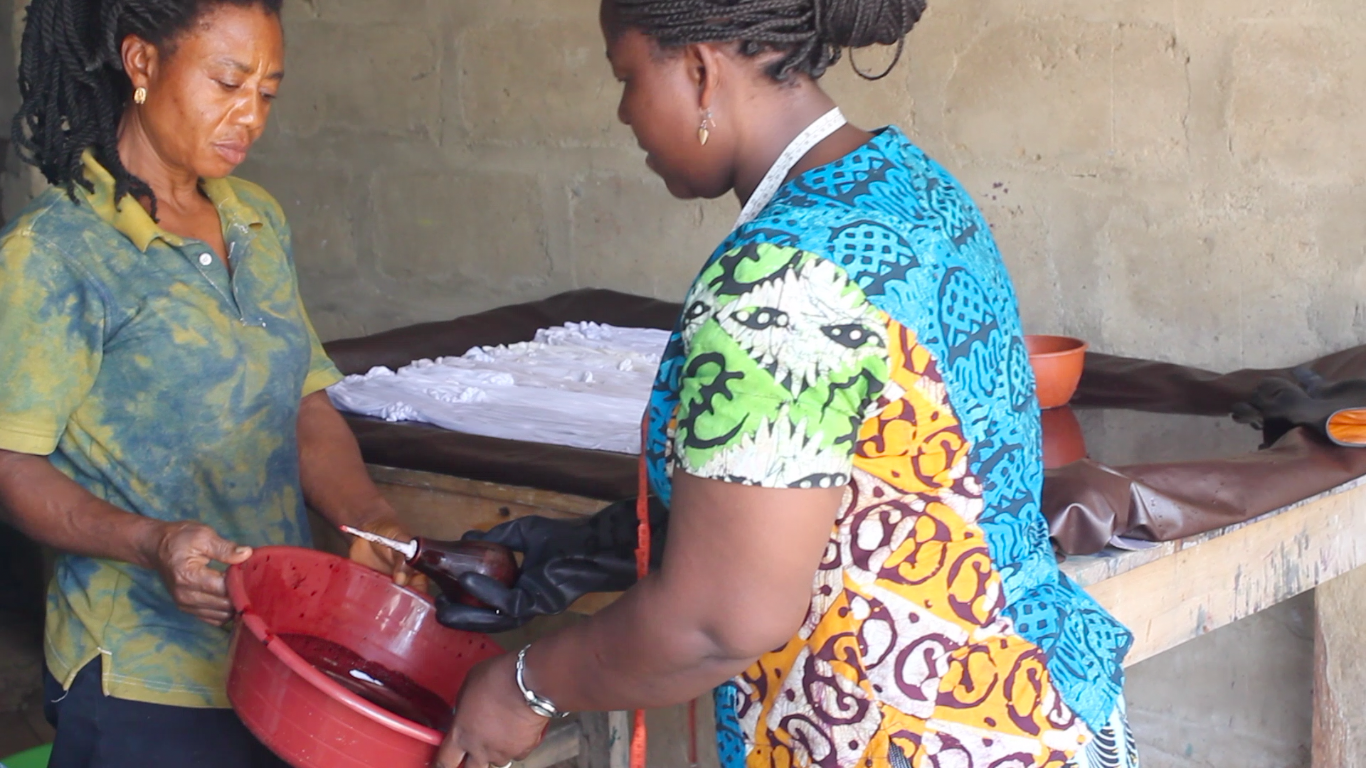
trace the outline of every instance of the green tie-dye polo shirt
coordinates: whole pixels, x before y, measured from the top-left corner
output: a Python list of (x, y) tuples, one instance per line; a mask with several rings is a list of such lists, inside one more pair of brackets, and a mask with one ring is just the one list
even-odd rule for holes
[[(130, 197), (115, 205), (112, 178), (87, 152), (84, 169), (95, 191), (77, 190), (78, 204), (57, 188), (45, 191), (0, 234), (0, 366), (6, 383), (0, 390), (0, 449), (50, 457), (51, 463), (97, 497), (130, 512), (166, 521), (195, 520), (211, 526), (227, 539), (246, 545), (309, 544), (300, 482), (296, 424), (301, 398), (341, 378), (323, 351), (301, 304), (291, 257), (290, 232), (278, 203), (255, 184), (232, 178), (203, 181), (202, 189), (219, 210), (232, 270), (203, 243), (164, 232)], [(118, 698), (189, 707), (226, 707), (225, 678), (229, 634), (178, 610), (156, 572), (120, 562), (67, 555), (59, 557), (47, 600), (46, 659), (51, 672), (68, 687), (81, 667), (102, 654), (105, 692)]]

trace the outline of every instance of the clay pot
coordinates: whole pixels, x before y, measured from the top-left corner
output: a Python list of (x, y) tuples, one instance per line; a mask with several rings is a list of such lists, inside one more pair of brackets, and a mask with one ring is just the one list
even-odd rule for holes
[(1027, 335), (1025, 339), (1031, 365), (1034, 371), (1037, 384), (1037, 395), (1041, 408), (1048, 409), (1066, 405), (1074, 394), (1081, 378), (1087, 346), (1086, 342), (1070, 337), (1043, 335)]
[(1054, 469), (1087, 457), (1087, 450), (1083, 431), (1077, 417), (1070, 407), (1063, 406), (1042, 411), (1041, 417), (1043, 440), (1043, 458), (1045, 469)]

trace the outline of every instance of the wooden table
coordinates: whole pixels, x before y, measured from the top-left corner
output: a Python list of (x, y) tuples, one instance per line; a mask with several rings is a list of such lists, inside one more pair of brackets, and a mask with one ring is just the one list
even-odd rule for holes
[(1128, 552), (1108, 551), (1097, 556), (1069, 558), (1061, 567), (1135, 634), (1135, 644), (1125, 662), (1129, 666), (1314, 588), (1316, 609), (1313, 756), (1313, 768), (1359, 768), (1366, 765), (1366, 479), (1360, 479), (1336, 489), (1244, 523), (1148, 549)]
[[(1061, 567), (1135, 634), (1135, 644), (1126, 661), (1129, 666), (1306, 591), (1316, 589), (1316, 633), (1313, 754), (1313, 768), (1366, 768), (1366, 482), (1365, 478), (1256, 519), (1205, 534), (1136, 551), (1107, 551), (1097, 556), (1069, 558)], [(569, 517), (591, 514), (604, 505), (597, 500), (416, 472), (372, 466), (371, 473), (406, 523), (423, 535), (454, 538), (472, 528), (485, 528), (528, 514)], [(625, 768), (628, 723), (624, 713), (610, 713), (556, 734), (525, 766), (539, 768), (576, 756), (583, 768)], [(601, 596), (575, 604), (577, 612), (592, 613), (612, 598)]]

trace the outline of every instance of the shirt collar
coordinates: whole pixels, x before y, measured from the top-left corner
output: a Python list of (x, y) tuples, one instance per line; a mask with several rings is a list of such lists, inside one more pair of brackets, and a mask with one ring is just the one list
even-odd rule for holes
[[(184, 239), (161, 228), (138, 202), (127, 196), (118, 201), (114, 200), (115, 181), (113, 177), (95, 158), (92, 149), (86, 149), (82, 157), (86, 179), (93, 183), (94, 191), (88, 191), (78, 185), (77, 189), (84, 197), (96, 214), (135, 244), (141, 251), (146, 252), (153, 240), (160, 239), (173, 246), (180, 246), (186, 243)], [(256, 229), (265, 223), (258, 211), (242, 202), (227, 179), (203, 179), (201, 183), (202, 189), (218, 210), (226, 232), (233, 223)]]

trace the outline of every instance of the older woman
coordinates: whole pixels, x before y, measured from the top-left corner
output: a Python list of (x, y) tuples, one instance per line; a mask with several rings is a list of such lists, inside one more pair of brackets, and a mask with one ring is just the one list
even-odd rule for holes
[[(1130, 635), (1056, 567), (1039, 504), (1042, 476), (1039, 412), (1013, 291), (986, 223), (960, 184), (894, 127), (870, 132), (848, 125), (816, 81), (845, 47), (901, 43), (924, 9), (923, 0), (603, 0), (601, 19), (612, 69), (623, 88), (619, 113), (674, 196), (713, 198), (733, 191), (744, 206), (736, 229), (701, 267), (661, 366), (648, 416), (649, 483), (669, 509), (668, 538), (659, 567), (601, 614), (476, 669), (465, 686), (440, 765), (501, 765), (535, 745), (549, 716), (565, 711), (644, 708), (679, 703), (715, 687), (722, 766), (955, 767), (1124, 766), (1136, 761), (1124, 721), (1121, 663)], [(531, 547), (522, 582), (506, 595), (471, 577), (467, 582), (496, 606), (536, 607), (546, 579), (577, 553)], [(498, 619), (446, 605), (447, 622), (476, 625)], [(541, 524), (517, 522), (494, 535), (506, 541)]]
[[(53, 768), (193, 765), (234, 768), (272, 760), (228, 709), (224, 686), (230, 605), (221, 568), (248, 558), (253, 546), (308, 543), (305, 501), (332, 521), (405, 535), (365, 472), (354, 439), (322, 390), (339, 378), (310, 327), (297, 291), (287, 223), (278, 204), (258, 186), (228, 176), (261, 134), (285, 71), (278, 0), (33, 0), (22, 44), (21, 109), (15, 121), (15, 141), (52, 184), (4, 231), (0, 244), (0, 504), (16, 528), (61, 552), (49, 593), (46, 639), (48, 715), (56, 727)], [(358, 544), (353, 557), (408, 578), (391, 556)]]

